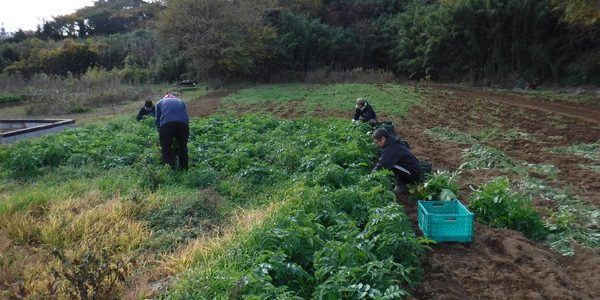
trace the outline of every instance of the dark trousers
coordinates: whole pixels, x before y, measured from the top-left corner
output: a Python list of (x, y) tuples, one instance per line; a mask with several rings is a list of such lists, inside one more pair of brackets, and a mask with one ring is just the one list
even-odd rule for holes
[(393, 172), (395, 176), (396, 182), (396, 186), (395, 191), (399, 193), (401, 193), (405, 191), (406, 187), (407, 184), (411, 184), (416, 183), (420, 181), (420, 177), (419, 174), (414, 174), (410, 175), (402, 171), (398, 170), (393, 170)]
[(175, 152), (173, 148), (173, 140), (175, 139), (177, 150), (177, 155), (179, 159), (179, 169), (188, 169), (188, 151), (187, 144), (189, 136), (189, 128), (187, 124), (179, 122), (172, 122), (164, 125), (159, 129), (159, 134), (162, 156), (162, 163), (170, 165), (172, 169), (175, 169)]

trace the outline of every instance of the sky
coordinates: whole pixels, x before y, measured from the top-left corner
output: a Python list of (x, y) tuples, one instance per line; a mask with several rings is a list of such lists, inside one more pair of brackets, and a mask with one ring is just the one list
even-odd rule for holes
[(66, 15), (74, 12), (80, 8), (93, 5), (94, 0), (0, 0), (0, 24), (4, 27), (7, 32), (13, 32), (18, 30), (19, 28), (25, 31), (31, 30), (35, 30), (37, 25), (43, 23), (43, 20), (50, 20), (54, 16)]

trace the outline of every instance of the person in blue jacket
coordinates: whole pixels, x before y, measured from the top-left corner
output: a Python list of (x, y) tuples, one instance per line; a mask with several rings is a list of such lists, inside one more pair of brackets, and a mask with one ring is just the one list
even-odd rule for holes
[(155, 116), (155, 108), (153, 105), (152, 101), (148, 100), (146, 100), (144, 105), (140, 110), (136, 118), (136, 119), (138, 122), (142, 120), (143, 119), (145, 115)]
[(353, 118), (353, 122), (356, 122), (360, 121), (368, 123), (373, 126), (374, 126), (378, 123), (376, 114), (373, 108), (367, 101), (365, 98), (358, 98), (356, 101), (356, 107), (355, 114)]
[(378, 147), (382, 149), (380, 157), (373, 170), (373, 171), (377, 171), (383, 168), (393, 171), (396, 181), (396, 185), (394, 189), (395, 193), (400, 194), (404, 193), (407, 184), (416, 183), (420, 181), (420, 169), (418, 160), (405, 145), (400, 139), (389, 134), (389, 132), (382, 128), (378, 128), (373, 131), (372, 136), (373, 141)]
[(179, 159), (179, 168), (183, 170), (188, 169), (188, 151), (187, 144), (189, 136), (189, 119), (186, 107), (183, 101), (173, 94), (168, 93), (157, 103), (155, 111), (156, 117), (155, 123), (158, 131), (161, 148), (162, 159), (162, 163), (170, 165), (172, 169), (175, 169), (175, 154), (173, 148), (173, 140), (177, 145), (177, 155)]

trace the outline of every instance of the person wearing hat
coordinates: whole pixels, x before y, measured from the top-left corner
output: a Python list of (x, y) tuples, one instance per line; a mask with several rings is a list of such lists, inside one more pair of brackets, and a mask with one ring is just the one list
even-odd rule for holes
[(394, 189), (394, 193), (401, 194), (405, 192), (407, 183), (408, 184), (416, 183), (420, 181), (420, 175), (421, 171), (419, 165), (419, 161), (403, 143), (400, 139), (392, 137), (389, 132), (382, 128), (378, 128), (373, 131), (372, 136), (373, 142), (381, 149), (381, 154), (377, 163), (373, 170), (373, 172), (377, 171), (383, 168), (393, 171), (396, 181), (396, 185)]
[(358, 98), (356, 101), (356, 109), (355, 114), (353, 118), (353, 122), (356, 122), (360, 121), (368, 123), (373, 126), (374, 126), (378, 123), (375, 111), (365, 98)]
[(179, 159), (179, 168), (183, 170), (188, 168), (188, 150), (187, 145), (189, 137), (189, 119), (186, 107), (183, 101), (173, 94), (167, 93), (156, 105), (156, 119), (155, 123), (159, 134), (162, 158), (162, 163), (170, 165), (172, 169), (175, 169), (175, 155), (173, 147), (173, 141), (175, 140), (177, 144), (177, 155)]

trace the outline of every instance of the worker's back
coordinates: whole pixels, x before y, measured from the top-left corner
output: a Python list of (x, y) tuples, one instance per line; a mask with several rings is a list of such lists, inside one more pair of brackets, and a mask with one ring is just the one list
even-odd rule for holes
[(156, 121), (157, 129), (168, 123), (174, 122), (178, 122), (188, 124), (189, 120), (186, 107), (182, 100), (178, 98), (162, 98), (156, 105)]

